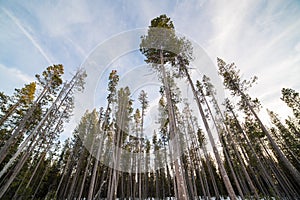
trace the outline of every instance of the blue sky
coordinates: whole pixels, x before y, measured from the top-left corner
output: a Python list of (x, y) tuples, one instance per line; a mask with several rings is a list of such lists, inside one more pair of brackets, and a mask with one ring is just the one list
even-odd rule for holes
[[(145, 28), (149, 25), (150, 20), (162, 14), (167, 14), (174, 22), (176, 30), (191, 39), (202, 47), (215, 65), (217, 56), (229, 63), (234, 62), (240, 68), (244, 78), (248, 78), (254, 75), (258, 76), (258, 84), (251, 89), (250, 93), (261, 100), (264, 108), (268, 108), (284, 116), (290, 114), (289, 110), (280, 99), (280, 90), (284, 87), (290, 87), (300, 92), (300, 1), (272, 0), (268, 1), (260, 0), (247, 1), (243, 0), (234, 0), (230, 1), (220, 0), (203, 1), (199, 0), (167, 1), (156, 0), (146, 1), (121, 0), (109, 1), (83, 1), (79, 0), (69, 1), (0, 1), (0, 90), (12, 95), (14, 88), (21, 88), (24, 84), (34, 80), (34, 75), (42, 72), (47, 66), (60, 63), (65, 66), (66, 79), (70, 78), (70, 74), (74, 72), (98, 46), (113, 36), (132, 29)], [(117, 65), (122, 65), (121, 58)]]

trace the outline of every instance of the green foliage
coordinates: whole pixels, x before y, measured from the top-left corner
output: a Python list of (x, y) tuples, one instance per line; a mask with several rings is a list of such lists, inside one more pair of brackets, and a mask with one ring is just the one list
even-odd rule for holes
[(114, 100), (117, 91), (116, 88), (117, 85), (119, 80), (119, 75), (118, 77), (117, 72), (116, 70), (112, 70), (112, 71), (109, 76), (109, 80), (108, 87), (109, 94), (107, 98), (108, 102), (111, 102), (115, 100), (115, 98)]
[(174, 62), (177, 50), (176, 45), (176, 38), (175, 33), (174, 26), (172, 22), (166, 15), (161, 15), (151, 21), (151, 25), (149, 27), (147, 35), (141, 37), (140, 52), (146, 56), (146, 62), (153, 64), (154, 69), (161, 64), (161, 55), (164, 57), (162, 61), (164, 64), (168, 62)]
[(15, 89), (15, 93), (11, 97), (7, 96), (3, 93), (1, 93), (1, 106), (0, 110), (2, 115), (0, 119), (0, 126), (4, 124), (6, 121), (6, 125), (10, 126), (12, 129), (12, 125), (16, 125), (17, 123), (32, 104), (35, 96), (36, 88), (36, 83), (33, 82), (29, 84), (25, 84), (24, 88), (19, 89)]
[(149, 105), (149, 101), (147, 99), (147, 93), (143, 90), (142, 90), (139, 95), (138, 99), (141, 104), (141, 106), (143, 113), (141, 114), (145, 115), (145, 111), (148, 107)]
[(122, 132), (123, 140), (124, 141), (127, 136), (129, 132), (129, 123), (131, 119), (131, 114), (133, 111), (132, 104), (132, 100), (130, 97), (130, 91), (128, 87), (124, 87), (126, 88), (121, 88), (118, 90), (117, 101), (116, 121), (117, 130)]
[(295, 117), (299, 120), (299, 125), (300, 123), (300, 98), (299, 93), (294, 90), (295, 89), (287, 88), (283, 88), (281, 91), (282, 95), (281, 100), (283, 100), (293, 111)]
[(231, 93), (233, 96), (240, 95), (240, 92), (244, 92), (246, 91), (256, 82), (257, 78), (256, 76), (255, 76), (248, 81), (249, 80), (241, 80), (240, 70), (238, 69), (237, 68), (234, 63), (228, 64), (225, 63), (222, 59), (218, 58), (217, 57), (217, 62), (219, 70), (219, 74), (223, 77), (223, 82), (225, 87), (231, 91)]
[(26, 84), (24, 88), (20, 89), (15, 89), (16, 93), (16, 95), (15, 95), (18, 100), (19, 103), (20, 101), (20, 104), (28, 105), (29, 104), (34, 100), (36, 88), (36, 84), (37, 83), (33, 82), (29, 84)]
[(193, 58), (192, 53), (193, 53), (193, 49), (190, 41), (183, 37), (176, 36), (174, 26), (172, 21), (166, 15), (162, 15), (152, 20), (148, 30), (148, 34), (141, 37), (140, 51), (146, 58), (145, 62), (151, 64), (154, 69), (160, 71), (160, 65), (163, 64), (170, 63), (174, 69), (174, 74), (176, 77), (180, 77), (184, 76), (187, 70), (187, 67)]
[(64, 68), (62, 64), (58, 64), (58, 65), (49, 66), (46, 70), (42, 72), (42, 76), (41, 76), (37, 74), (36, 77), (38, 81), (43, 87), (47, 87), (51, 90), (54, 90), (59, 87), (62, 83), (62, 76), (64, 73)]
[(264, 132), (261, 129), (256, 121), (248, 116), (245, 119), (245, 127), (246, 133), (247, 131), (250, 139), (260, 138), (264, 138), (265, 136)]
[(141, 114), (139, 109), (136, 109), (136, 110), (133, 116), (135, 124), (136, 124), (136, 130), (135, 130), (138, 134), (140, 131), (141, 118)]
[(295, 167), (299, 169), (300, 169), (300, 165), (298, 168), (297, 160), (299, 160), (300, 158), (300, 142), (299, 138), (280, 121), (278, 114), (268, 110), (268, 113), (270, 117), (272, 123), (276, 128), (273, 127), (271, 130), (273, 134), (276, 138), (277, 139), (277, 143), (280, 144), (281, 147), (287, 157), (293, 162)]
[(205, 141), (205, 137), (203, 132), (202, 129), (198, 128), (197, 133), (197, 138), (200, 146), (201, 148), (203, 144), (204, 146)]

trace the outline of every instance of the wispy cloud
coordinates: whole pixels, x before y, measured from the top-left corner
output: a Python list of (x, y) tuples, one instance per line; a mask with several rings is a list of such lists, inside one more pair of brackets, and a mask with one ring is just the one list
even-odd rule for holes
[[(226, 1), (220, 1), (209, 4), (203, 12), (210, 12), (211, 31), (206, 33), (210, 35), (209, 42), (203, 46), (216, 64), (216, 57), (222, 57), (227, 63), (235, 62), (245, 78), (255, 75), (259, 77), (258, 84), (251, 89), (250, 93), (253, 97), (257, 97), (261, 100), (264, 107), (273, 109), (281, 115), (285, 116), (289, 114), (284, 107), (280, 100), (280, 91), (282, 87), (291, 87), (295, 86), (299, 79), (300, 70), (299, 66), (300, 62), (300, 54), (297, 50), (297, 46), (299, 42), (300, 28), (300, 23), (296, 19), (300, 17), (299, 13), (300, 9), (299, 4), (293, 1), (284, 1), (281, 0), (272, 2), (268, 1), (263, 2), (259, 1), (232, 1), (229, 3)], [(201, 38), (195, 37), (196, 41), (201, 41)], [(299, 86), (293, 89), (300, 90)], [(272, 96), (272, 100), (268, 97)], [(264, 114), (263, 118), (267, 118)]]
[[(259, 98), (265, 107), (273, 109), (283, 116), (287, 113), (280, 101), (280, 91), (282, 87), (295, 87), (296, 90), (300, 90), (299, 80), (300, 68), (300, 44), (299, 40), (300, 30), (300, 4), (295, 1), (284, 0), (264, 1), (242, 1), (238, 0), (226, 1), (187, 0), (175, 2), (171, 0), (167, 1), (154, 0), (148, 1), (117, 0), (113, 2), (107, 1), (101, 1), (86, 2), (77, 0), (70, 2), (52, 2), (34, 3), (30, 2), (18, 3), (18, 10), (8, 3), (2, 8), (4, 12), (24, 34), (23, 40), (29, 40), (38, 51), (35, 55), (27, 55), (31, 58), (37, 55), (41, 58), (41, 54), (49, 64), (57, 61), (64, 64), (66, 69), (72, 71), (97, 49), (98, 45), (103, 43), (113, 36), (121, 32), (137, 28), (143, 28), (148, 26), (151, 19), (165, 13), (172, 18), (178, 31), (198, 43), (208, 54), (214, 64), (216, 64), (216, 57), (220, 57), (229, 63), (234, 61), (240, 69), (246, 79), (256, 74), (259, 78), (259, 83), (250, 91), (252, 95)], [(0, 63), (10, 66), (4, 60), (19, 60), (20, 65), (11, 64), (18, 68), (27, 61), (27, 66), (34, 65), (21, 56), (25, 54), (12, 49), (7, 58), (0, 60)], [(111, 44), (105, 49), (105, 53), (111, 55), (132, 41), (124, 41), (121, 43)], [(199, 64), (199, 71), (203, 73), (210, 70), (216, 70), (213, 65)], [(18, 45), (10, 45), (14, 42), (12, 37), (7, 46), (17, 47)], [(24, 51), (31, 52), (33, 47), (27, 47)], [(1, 67), (1, 71), (7, 70), (11, 74), (8, 68)], [(119, 65), (127, 65), (123, 59)], [(97, 69), (104, 66), (96, 65)], [(208, 65), (211, 69), (205, 69)], [(9, 84), (15, 84), (9, 80)], [(20, 15), (16, 10), (21, 11)], [(10, 31), (15, 29), (10, 27)], [(42, 48), (47, 45), (47, 49)]]
[(41, 46), (35, 38), (29, 33), (18, 19), (10, 12), (7, 9), (3, 8), (2, 9), (7, 15), (18, 27), (24, 34), (32, 43), (38, 50), (41, 54), (47, 61), (50, 66), (53, 63), (49, 57), (47, 55)]
[(1, 84), (1, 91), (4, 91), (6, 95), (7, 94), (11, 95), (14, 91), (15, 88), (19, 88), (23, 87), (24, 84), (27, 84), (34, 81), (34, 78), (24, 73), (18, 69), (16, 68), (7, 67), (7, 66), (0, 64), (0, 72)]

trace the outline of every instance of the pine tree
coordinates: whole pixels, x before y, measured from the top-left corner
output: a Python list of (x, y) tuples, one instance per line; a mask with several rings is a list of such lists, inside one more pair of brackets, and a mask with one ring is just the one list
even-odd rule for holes
[(64, 72), (63, 67), (62, 65), (52, 65), (54, 66), (49, 66), (42, 74), (42, 76), (38, 75), (36, 75), (37, 79), (38, 79), (39, 83), (43, 88), (42, 92), (39, 95), (35, 101), (32, 105), (28, 110), (18, 125), (13, 131), (10, 137), (6, 142), (4, 146), (1, 148), (0, 153), (0, 164), (6, 156), (8, 152), (8, 150), (17, 140), (15, 139), (22, 137), (22, 134), (23, 136), (25, 130), (22, 130), (26, 127), (25, 126), (28, 121), (33, 121), (29, 119), (33, 116), (34, 112), (40, 103), (44, 103), (51, 99), (50, 93), (54, 95), (59, 88), (59, 87), (62, 83), (62, 81), (61, 77)]
[(258, 116), (254, 109), (249, 100), (249, 96), (245, 93), (247, 90), (256, 79), (256, 77), (249, 81), (244, 80), (242, 81), (238, 71), (235, 66), (234, 63), (230, 64), (227, 64), (222, 60), (218, 58), (218, 61), (219, 73), (223, 76), (224, 86), (230, 90), (234, 96), (240, 96), (241, 98), (241, 103), (245, 105), (251, 112), (257, 121), (258, 121), (259, 125), (263, 132), (267, 137), (272, 147), (276, 153), (279, 159), (282, 163), (290, 172), (298, 184), (300, 183), (300, 175), (299, 171), (295, 168), (282, 152), (274, 140), (271, 136), (269, 132)]
[[(18, 115), (22, 116), (24, 111), (27, 111), (25, 110), (29, 108), (28, 107), (33, 101), (36, 88), (36, 84), (37, 83), (33, 82), (29, 84), (25, 84), (25, 86), (21, 89), (15, 89), (16, 92), (15, 93), (13, 97), (11, 98), (13, 102), (9, 104), (9, 107), (5, 110), (3, 110), (1, 111), (5, 113), (3, 117), (2, 115), (0, 121), (0, 126), (2, 126), (5, 121), (11, 116), (15, 113)], [(4, 103), (7, 105), (8, 103), (9, 102)]]
[[(283, 100), (292, 110), (294, 115), (298, 120), (299, 118), (300, 119), (300, 103), (300, 98), (299, 93), (294, 90), (290, 88), (284, 88), (281, 90), (282, 94), (281, 100)], [(299, 123), (300, 125), (300, 120)]]
[[(12, 173), (9, 177), (6, 182), (2, 187), (0, 195), (1, 196), (4, 194), (16, 177), (30, 157), (34, 149), (44, 140), (49, 139), (50, 143), (46, 146), (46, 150), (52, 145), (51, 141), (54, 141), (62, 131), (62, 126), (64, 122), (67, 122), (71, 114), (73, 106), (72, 99), (72, 93), (74, 89), (80, 90), (83, 86), (83, 80), (85, 76), (84, 72), (79, 70), (74, 76), (72, 80), (64, 85), (61, 89), (54, 102), (51, 102), (49, 98), (51, 96), (45, 96), (45, 99), (42, 98), (43, 104), (46, 105), (52, 103), (47, 109), (43, 115), (41, 119), (32, 129), (28, 135), (18, 148), (18, 149), (2, 169), (0, 173), (0, 176), (3, 176), (12, 164), (17, 161), (16, 166), (12, 169)], [(51, 84), (57, 87), (61, 84), (60, 79), (61, 74), (60, 74), (63, 70), (62, 66), (58, 66), (58, 69), (50, 68), (52, 69), (47, 68), (46, 72), (43, 73), (45, 77), (43, 80), (39, 77), (42, 84), (51, 76), (53, 76), (53, 79), (50, 78), (48, 85)], [(57, 88), (52, 88), (53, 92), (52, 94), (55, 94)], [(17, 127), (15, 130), (21, 130), (22, 128)], [(18, 156), (22, 153), (22, 156), (17, 160)], [(51, 75), (51, 70), (54, 70), (53, 74)], [(5, 150), (5, 145), (1, 150)], [(57, 74), (55, 70), (59, 71)], [(24, 120), (25, 116), (22, 120)]]
[[(150, 64), (154, 70), (158, 73), (161, 81), (163, 85), (167, 101), (169, 122), (169, 130), (171, 138), (173, 138), (172, 142), (174, 142), (173, 146), (173, 155), (180, 155), (179, 149), (178, 132), (176, 123), (174, 110), (174, 106), (171, 99), (170, 87), (169, 83), (170, 77), (166, 71), (165, 64), (175, 62), (175, 59), (178, 41), (175, 35), (174, 26), (172, 21), (166, 15), (162, 15), (152, 20), (148, 30), (148, 35), (142, 36), (142, 40), (140, 46), (140, 50), (146, 57), (146, 62)], [(179, 158), (175, 160), (175, 172), (178, 194), (178, 199), (187, 199), (187, 191), (184, 176), (181, 172), (181, 161)]]
[(117, 196), (118, 183), (119, 177), (119, 173), (117, 169), (119, 169), (121, 154), (121, 149), (124, 142), (128, 135), (129, 131), (129, 122), (131, 118), (131, 114), (133, 110), (131, 106), (132, 106), (132, 101), (130, 98), (130, 91), (128, 87), (124, 87), (126, 88), (120, 88), (117, 93), (117, 107), (115, 123), (116, 129), (113, 138), (114, 147), (113, 152), (113, 160), (114, 165), (112, 170), (112, 174), (109, 181), (109, 184), (108, 199), (115, 199)]

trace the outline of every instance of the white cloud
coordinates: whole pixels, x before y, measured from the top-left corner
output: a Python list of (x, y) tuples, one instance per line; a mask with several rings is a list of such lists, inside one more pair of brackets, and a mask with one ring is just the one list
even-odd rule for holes
[[(296, 11), (299, 11), (299, 7), (282, 1), (268, 2), (264, 3), (260, 1), (230, 1), (232, 2), (218, 1), (210, 10), (212, 18), (210, 19), (214, 27), (211, 33), (211, 39), (206, 48), (210, 56), (214, 59), (218, 56), (222, 58), (228, 63), (235, 62), (245, 78), (249, 78), (250, 76), (257, 75), (259, 79), (259, 84), (254, 86), (251, 90), (251, 95), (258, 98), (262, 101), (264, 108), (272, 108), (283, 116), (288, 115), (287, 109), (283, 108), (280, 98), (280, 92), (282, 87), (290, 87), (295, 86), (299, 78), (296, 74), (300, 74), (300, 68), (298, 67), (300, 63), (300, 55), (297, 51), (297, 46), (294, 46), (294, 41), (298, 41), (300, 30), (300, 22), (296, 20), (299, 16)], [(272, 99), (265, 97), (272, 96)], [(300, 88), (294, 88), (299, 91)], [(267, 118), (265, 114), (263, 118)]]
[(14, 91), (15, 88), (22, 88), (24, 85), (34, 81), (34, 78), (15, 68), (11, 68), (7, 67), (2, 64), (0, 64), (0, 79), (1, 91), (2, 91), (6, 94), (11, 95)]
[[(23, 33), (27, 40), (29, 39), (41, 55), (48, 61), (56, 61), (70, 67), (71, 71), (80, 65), (88, 54), (96, 49), (97, 45), (112, 36), (125, 30), (148, 26), (151, 19), (161, 14), (165, 13), (172, 18), (178, 31), (186, 35), (200, 44), (207, 52), (212, 61), (216, 64), (216, 57), (220, 57), (229, 63), (234, 61), (246, 78), (256, 74), (259, 78), (259, 84), (254, 86), (250, 93), (254, 96), (260, 98), (264, 106), (275, 110), (283, 115), (287, 113), (281, 103), (275, 104), (279, 101), (281, 87), (295, 87), (296, 90), (300, 91), (299, 78), (300, 70), (299, 66), (300, 46), (299, 40), (300, 30), (300, 23), (298, 19), (300, 17), (299, 6), (295, 2), (279, 0), (267, 1), (177, 1), (175, 5), (174, 1), (120, 1), (112, 2), (106, 1), (100, 1), (89, 3), (82, 1), (62, 2), (47, 2), (39, 3), (33, 2), (19, 3), (18, 5), (23, 14), (17, 13), (12, 7), (4, 6), (7, 14)], [(22, 76), (24, 69), (18, 72), (14, 71), (19, 69), (5, 67), (10, 65), (1, 60), (4, 65), (0, 67), (1, 73), (1, 89), (12, 90), (16, 87), (16, 79), (24, 84), (25, 80)], [(117, 43), (115, 47), (111, 46), (105, 50), (107, 54), (113, 54), (120, 43)], [(19, 57), (24, 54), (11, 55), (7, 60), (23, 60)], [(32, 65), (29, 60), (24, 59), (24, 65)], [(128, 45), (129, 41), (124, 41), (122, 45)], [(35, 57), (34, 51), (30, 60)], [(32, 53), (31, 49), (24, 50)], [(6, 44), (11, 47), (11, 42)], [(47, 49), (42, 48), (47, 45)]]
[(7, 9), (3, 8), (2, 9), (9, 17), (18, 27), (22, 32), (32, 43), (38, 50), (44, 58), (45, 58), (49, 65), (51, 65), (53, 63), (49, 57), (45, 52), (41, 46), (38, 42), (26, 29), (16, 17), (10, 12)]
[(26, 9), (36, 17), (36, 18), (45, 29), (44, 31), (51, 37), (57, 37), (72, 33), (72, 26), (80, 26), (80, 24), (88, 22), (91, 20), (90, 15), (87, 8), (87, 4), (83, 1), (73, 1), (66, 4), (66, 3), (60, 1), (56, 2), (50, 1), (52, 2), (43, 2), (42, 4), (38, 4), (34, 2), (29, 2), (23, 7)]

